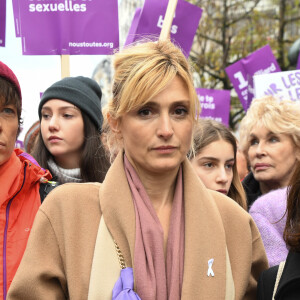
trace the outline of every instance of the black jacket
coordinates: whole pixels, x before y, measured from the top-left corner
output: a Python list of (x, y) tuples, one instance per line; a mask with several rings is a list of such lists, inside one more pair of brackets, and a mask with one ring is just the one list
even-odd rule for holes
[(260, 188), (259, 183), (254, 177), (252, 172), (250, 172), (244, 179), (242, 182), (246, 195), (247, 198), (248, 210), (250, 207), (256, 199), (262, 195)]
[(59, 182), (55, 181), (49, 181), (51, 182), (41, 183), (40, 185), (39, 194), (40, 192), (41, 203), (43, 203), (43, 202), (46, 197), (53, 189), (59, 185), (60, 185)]
[[(293, 252), (289, 251), (283, 272), (281, 276), (275, 296), (275, 300), (300, 300), (300, 253)], [(274, 266), (274, 267), (262, 272), (258, 283), (257, 298), (259, 300), (272, 300), (273, 291), (277, 274), (278, 266)]]

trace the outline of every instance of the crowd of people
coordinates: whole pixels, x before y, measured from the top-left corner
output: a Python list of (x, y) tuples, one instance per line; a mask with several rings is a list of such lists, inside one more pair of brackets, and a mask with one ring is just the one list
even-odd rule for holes
[(127, 47), (114, 54), (113, 66), (114, 70), (111, 99), (106, 107), (101, 106), (102, 92), (95, 80), (82, 76), (65, 78), (52, 84), (43, 94), (37, 111), (39, 118), (27, 132), (24, 142), (25, 150), (14, 148), (21, 127), (22, 95), (18, 79), (8, 66), (0, 61), (0, 178), (1, 256), (0, 298), (12, 300), (69, 299), (141, 299), (145, 300), (188, 299), (299, 299), (300, 258), (300, 103), (271, 96), (253, 100), (241, 123), (238, 142), (229, 128), (215, 121), (199, 118), (200, 110), (198, 97), (194, 87), (191, 66), (179, 48), (167, 40), (152, 42), (147, 41)]

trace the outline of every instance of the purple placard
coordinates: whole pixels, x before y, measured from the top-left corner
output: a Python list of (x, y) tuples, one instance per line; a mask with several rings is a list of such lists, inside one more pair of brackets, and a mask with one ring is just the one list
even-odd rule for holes
[(0, 45), (1, 47), (5, 47), (5, 42), (6, 24), (6, 0), (0, 0)]
[[(181, 47), (184, 54), (188, 56), (190, 52), (195, 34), (197, 30), (202, 13), (202, 9), (197, 6), (183, 0), (178, 0), (175, 14), (171, 28), (171, 39)], [(168, 3), (168, 0), (145, 0), (145, 2), (139, 18), (138, 25), (131, 25), (136, 27), (135, 34), (132, 32), (130, 33), (132, 42), (137, 41), (143, 37), (151, 37), (155, 36), (156, 38), (160, 35)]]
[(225, 70), (233, 86), (236, 91), (245, 111), (248, 109), (254, 96), (253, 81), (253, 75), (272, 73), (281, 71), (276, 59), (269, 45), (266, 45), (244, 58), (226, 68)]
[(15, 144), (15, 148), (25, 149), (24, 148), (24, 142), (20, 140), (16, 140)]
[(20, 37), (21, 36), (20, 31), (20, 18), (19, 1), (17, 0), (12, 0), (13, 11), (14, 19), (15, 29), (15, 33), (16, 37)]
[(125, 44), (126, 45), (127, 45), (131, 44), (134, 40), (136, 31), (139, 21), (139, 20), (141, 13), (142, 9), (141, 8), (137, 8), (134, 15), (131, 25), (131, 26), (129, 30)]
[(223, 124), (228, 127), (229, 126), (230, 104), (230, 90), (216, 90), (212, 89), (196, 88), (196, 90), (200, 103), (201, 107), (201, 111), (200, 118), (206, 118), (213, 119)]
[(118, 12), (118, 0), (23, 0), (19, 2), (20, 12), (20, 27), (22, 39), (23, 55), (108, 55), (113, 53), (114, 49), (119, 47)]
[(297, 61), (297, 65), (296, 69), (300, 69), (300, 52), (299, 50), (298, 60)]

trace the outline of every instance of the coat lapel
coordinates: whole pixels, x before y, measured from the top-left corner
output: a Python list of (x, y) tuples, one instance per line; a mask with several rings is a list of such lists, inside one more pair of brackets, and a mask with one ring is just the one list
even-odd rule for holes
[(95, 247), (90, 279), (88, 298), (88, 300), (94, 300), (99, 299), (108, 300), (112, 298), (112, 293), (114, 286), (118, 279), (120, 275), (121, 266), (118, 261), (118, 257), (113, 239), (106, 226), (105, 221), (101, 217), (98, 232)]
[(116, 241), (121, 251), (126, 263), (126, 267), (133, 267), (134, 258), (133, 260), (135, 241), (135, 211), (131, 193), (124, 170), (123, 159), (123, 153), (120, 153), (115, 160), (108, 172), (99, 192), (100, 202), (100, 206), (102, 211), (102, 215), (104, 219), (108, 229), (112, 236)]
[[(192, 169), (191, 164), (185, 159), (183, 171), (184, 181), (185, 220), (185, 245), (184, 272), (182, 294), (182, 299), (225, 299), (226, 289), (226, 247), (225, 234), (222, 221), (217, 207), (211, 195), (198, 178)], [(211, 267), (212, 273), (208, 264), (211, 259), (214, 259)]]

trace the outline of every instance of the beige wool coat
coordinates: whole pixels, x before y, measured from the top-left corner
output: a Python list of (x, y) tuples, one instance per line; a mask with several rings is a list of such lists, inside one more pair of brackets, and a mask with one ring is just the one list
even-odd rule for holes
[[(135, 225), (135, 213), (130, 191), (124, 170), (122, 155), (119, 155), (108, 172), (105, 180), (102, 184), (90, 183), (62, 185), (51, 192), (37, 213), (24, 256), (8, 294), (8, 300), (51, 300), (66, 299), (79, 300), (88, 299), (94, 300), (98, 290), (98, 300), (111, 299), (111, 290), (119, 275), (119, 270), (111, 271), (118, 266), (117, 257), (111, 244), (113, 239), (117, 242), (128, 266), (134, 267)], [(193, 170), (187, 158), (183, 163), (185, 231), (184, 271), (182, 293), (182, 300), (201, 299), (217, 300), (224, 299), (256, 299), (256, 289), (258, 277), (262, 271), (269, 267), (260, 235), (250, 215), (232, 200), (218, 192), (207, 190)], [(102, 258), (106, 267), (100, 267), (95, 258), (99, 252), (114, 258)], [(213, 275), (209, 272), (208, 263), (210, 259), (214, 260), (212, 265)], [(98, 245), (95, 250), (96, 239)], [(103, 236), (108, 237), (108, 241)]]

